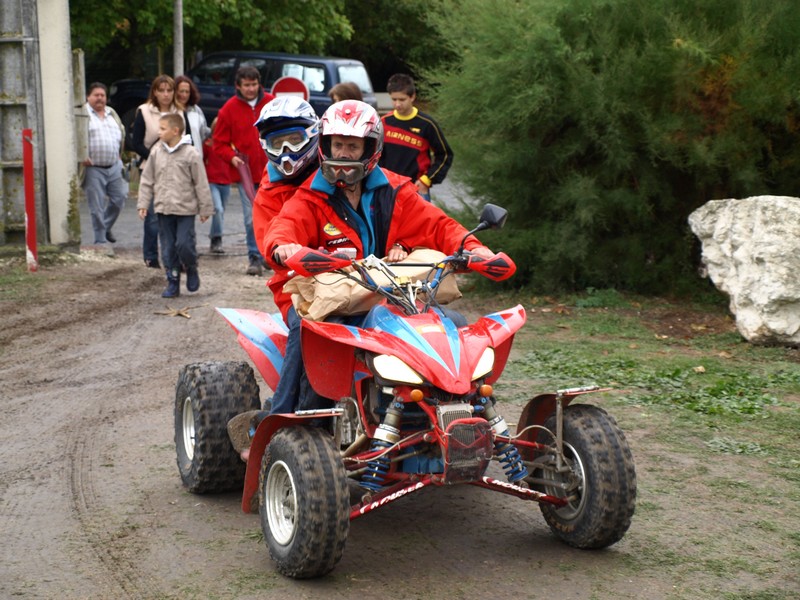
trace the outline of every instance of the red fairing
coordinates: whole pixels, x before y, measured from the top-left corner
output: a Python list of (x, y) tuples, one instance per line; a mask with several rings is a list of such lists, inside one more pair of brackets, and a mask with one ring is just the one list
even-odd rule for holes
[(486, 382), (491, 384), (498, 380), (504, 370), (512, 345), (514, 335), (525, 324), (527, 317), (526, 313), (521, 304), (509, 309), (482, 317), (471, 327), (485, 327), (490, 338), (495, 351), (495, 360), (491, 375), (486, 378)]
[(514, 335), (526, 321), (524, 309), (520, 306), (483, 317), (473, 324), (457, 330), (449, 322), (445, 324), (437, 313), (432, 312), (393, 319), (397, 309), (386, 306), (380, 306), (386, 317), (379, 327), (364, 329), (331, 323), (303, 321), (301, 334), (304, 359), (309, 379), (314, 389), (323, 396), (337, 398), (351, 395), (355, 358), (352, 348), (359, 348), (377, 354), (388, 354), (399, 358), (432, 385), (454, 394), (467, 394), (472, 388), (472, 376), (478, 361), (487, 347), (494, 347), (495, 361), (491, 376), (487, 380), (493, 381), (499, 377), (506, 363)]
[(475, 255), (470, 256), (467, 264), (470, 270), (474, 271), (494, 281), (502, 281), (512, 277), (516, 270), (516, 265), (505, 253), (501, 252), (489, 259), (485, 259)]
[(287, 338), (288, 330), (279, 313), (271, 314), (258, 311), (244, 309), (216, 308), (238, 335), (238, 341), (248, 354), (267, 384), (272, 390), (276, 389), (283, 360)]

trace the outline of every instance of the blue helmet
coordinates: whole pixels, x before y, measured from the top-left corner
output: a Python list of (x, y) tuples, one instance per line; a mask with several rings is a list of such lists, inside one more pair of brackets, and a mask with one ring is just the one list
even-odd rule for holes
[(316, 162), (319, 142), (319, 119), (310, 104), (297, 96), (278, 96), (263, 107), (255, 126), (258, 130), (262, 146), (268, 159), (285, 178), (296, 177), (306, 172), (307, 168)]

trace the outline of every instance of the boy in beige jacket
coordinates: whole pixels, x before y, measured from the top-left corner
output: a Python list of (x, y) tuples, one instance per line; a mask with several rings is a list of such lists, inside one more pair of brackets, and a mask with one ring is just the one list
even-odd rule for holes
[(186, 289), (191, 292), (198, 291), (200, 284), (197, 263), (195, 216), (199, 214), (202, 223), (215, 213), (201, 154), (193, 147), (190, 135), (183, 136), (184, 124), (180, 114), (164, 114), (159, 121), (159, 141), (153, 146), (140, 179), (137, 207), (140, 218), (145, 219), (150, 201), (155, 197), (154, 209), (157, 216), (162, 262), (166, 268), (167, 286), (162, 295), (165, 299), (180, 296), (180, 279), (181, 265), (186, 270)]

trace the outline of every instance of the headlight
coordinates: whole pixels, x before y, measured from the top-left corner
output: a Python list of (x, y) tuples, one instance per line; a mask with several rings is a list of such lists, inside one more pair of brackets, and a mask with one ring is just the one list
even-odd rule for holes
[(495, 357), (493, 348), (487, 347), (480, 358), (474, 370), (471, 378), (473, 381), (484, 376), (492, 370), (494, 362), (494, 357)]
[(423, 383), (423, 379), (412, 369), (401, 360), (396, 357), (388, 355), (378, 355), (373, 358), (373, 366), (377, 374), (382, 378), (389, 381), (411, 384), (419, 384)]

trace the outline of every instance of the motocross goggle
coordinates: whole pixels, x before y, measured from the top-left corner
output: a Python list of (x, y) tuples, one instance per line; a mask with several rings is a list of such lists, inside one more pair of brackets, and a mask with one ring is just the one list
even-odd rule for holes
[(324, 179), (333, 185), (340, 187), (345, 187), (353, 185), (364, 178), (367, 175), (364, 163), (360, 160), (332, 159), (326, 159), (321, 162), (321, 171)]
[(265, 134), (261, 139), (261, 146), (266, 152), (275, 156), (279, 156), (285, 152), (297, 153), (307, 144), (312, 137), (318, 134), (318, 125), (314, 124), (306, 128), (300, 127), (293, 127), (279, 130)]

